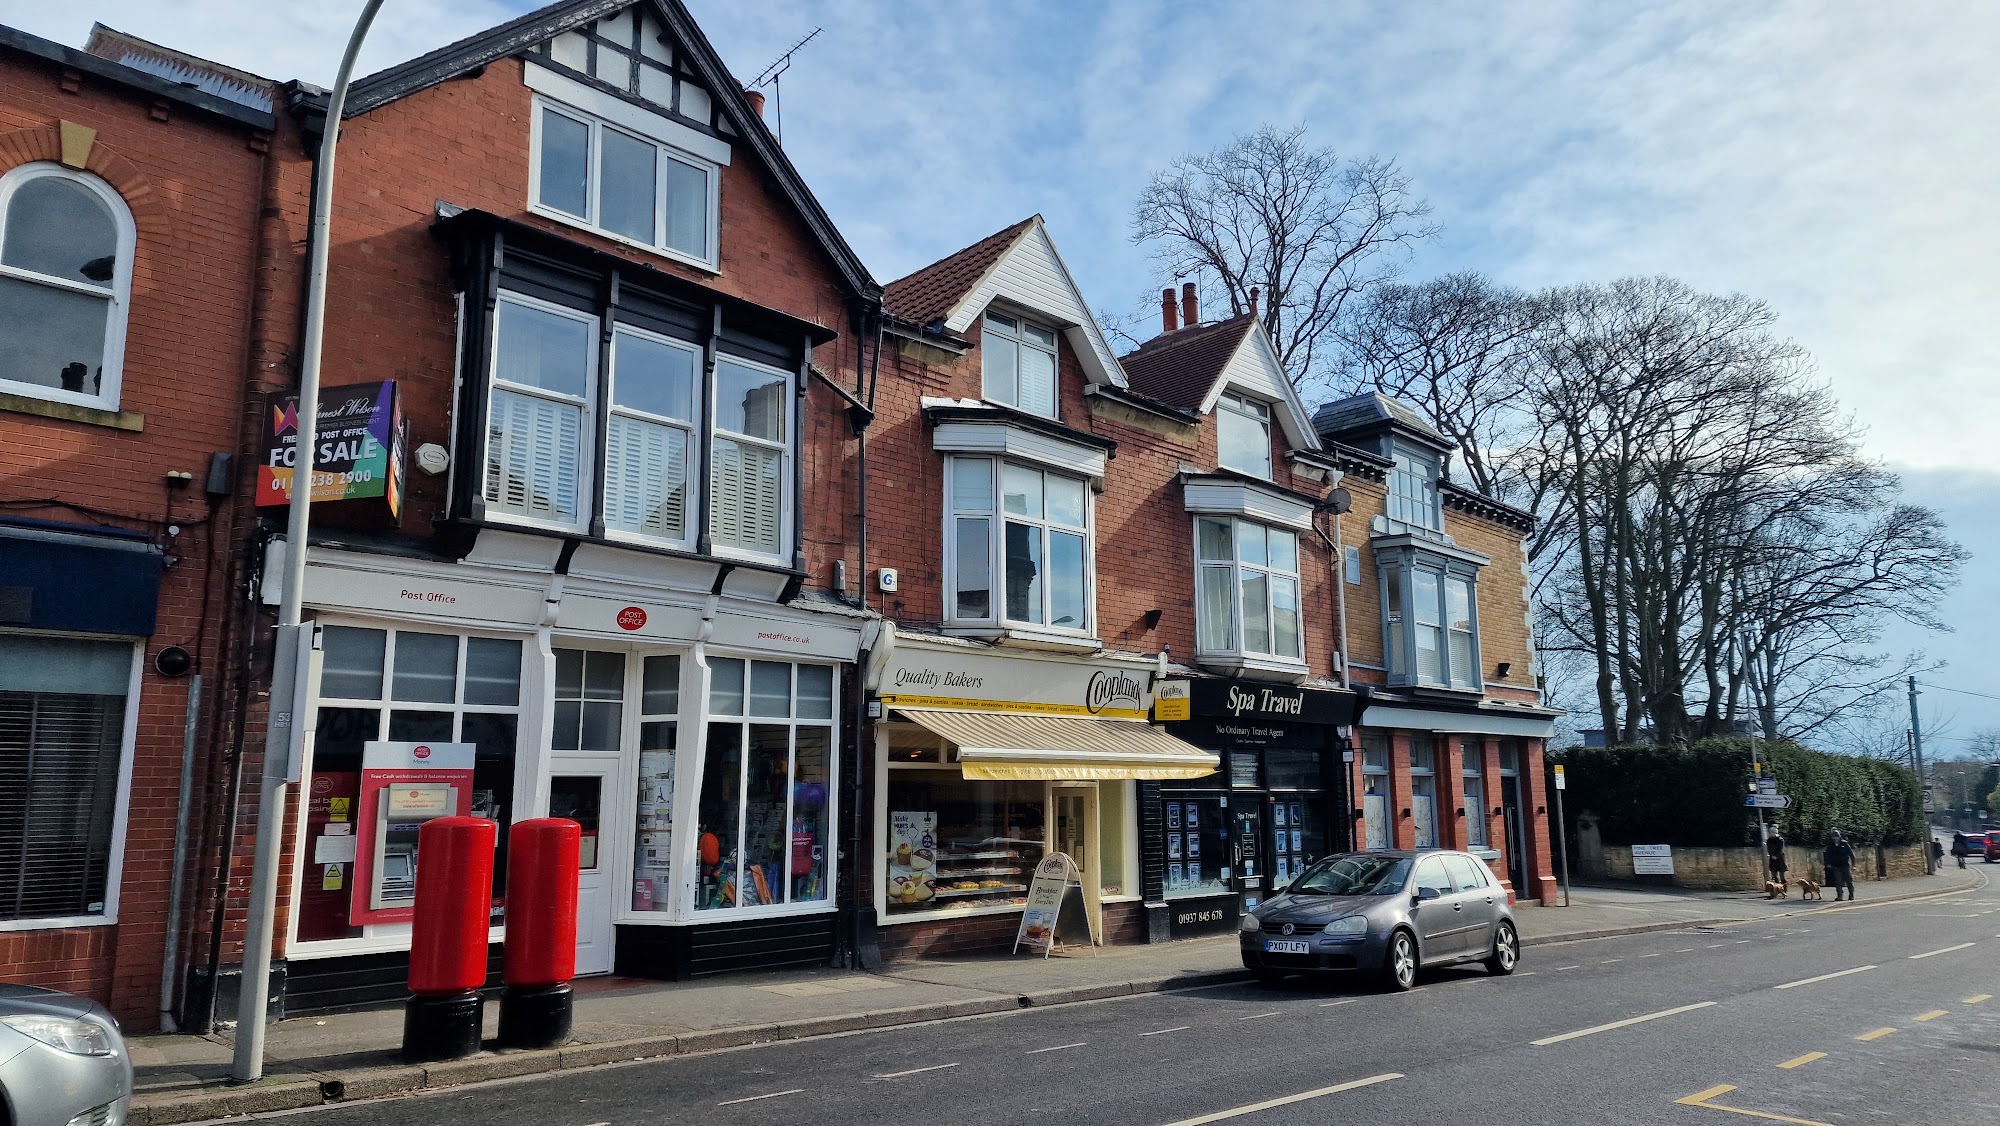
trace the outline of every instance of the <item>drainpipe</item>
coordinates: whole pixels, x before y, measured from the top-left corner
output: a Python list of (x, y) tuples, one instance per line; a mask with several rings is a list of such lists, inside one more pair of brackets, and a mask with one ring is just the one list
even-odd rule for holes
[(176, 987), (184, 877), (187, 858), (188, 827), (192, 795), (196, 739), (201, 711), (203, 676), (198, 673), (189, 678), (183, 736), (183, 748), (170, 883), (170, 891), (160, 985), (159, 1010), (160, 1026), (165, 1033), (179, 1031), (172, 1012)]

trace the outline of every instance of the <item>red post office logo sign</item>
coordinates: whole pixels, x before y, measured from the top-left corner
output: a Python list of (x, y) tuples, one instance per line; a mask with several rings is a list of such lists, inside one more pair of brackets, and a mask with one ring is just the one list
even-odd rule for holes
[(648, 619), (646, 612), (642, 608), (635, 606), (629, 606), (618, 611), (615, 620), (620, 629), (631, 631), (635, 631), (644, 627)]
[(411, 753), (413, 758), (420, 761), (429, 759), (432, 753), (430, 747), (425, 745), (419, 745), (412, 749)]

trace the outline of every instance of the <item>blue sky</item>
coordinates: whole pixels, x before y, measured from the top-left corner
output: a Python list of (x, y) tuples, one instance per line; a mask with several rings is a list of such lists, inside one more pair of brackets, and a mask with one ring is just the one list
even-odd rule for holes
[[(1042, 213), (1093, 307), (1145, 316), (1159, 290), (1145, 253), (1127, 240), (1129, 205), (1151, 170), (1265, 122), (1307, 124), (1313, 140), (1351, 154), (1397, 156), (1444, 230), (1406, 265), (1411, 277), (1471, 268), (1524, 287), (1660, 272), (1770, 300), (1839, 398), (1869, 427), (1871, 452), (1908, 473), (1911, 499), (1941, 508), (1976, 558), (1944, 612), (1960, 629), (1943, 637), (1898, 630), (1892, 641), (1950, 662), (1939, 683), (2000, 695), (1978, 643), (2000, 628), (2000, 338), (1989, 327), (2000, 298), (2000, 225), (1991, 221), (2000, 174), (2000, 85), (1990, 81), (1990, 44), (2000, 39), (2000, 6), (1962, 1), (1910, 7), (1848, 0), (1591, 4), (1566, 2), (1384, 4), (893, 3), (691, 0), (691, 7), (737, 75), (748, 79), (814, 26), (825, 31), (797, 57), (782, 86), (786, 149), (877, 276), (887, 281), (1035, 211)], [(273, 77), (329, 81), (355, 4), (294, 5), (235, 0), (113, 0), (67, 7), (0, 0), (0, 22), (80, 45), (92, 19)], [(388, 0), (363, 69), (404, 59), (514, 14), (527, 6), (479, 0)], [(1925, 709), (1963, 734), (2000, 723), (2000, 701), (1932, 692)]]

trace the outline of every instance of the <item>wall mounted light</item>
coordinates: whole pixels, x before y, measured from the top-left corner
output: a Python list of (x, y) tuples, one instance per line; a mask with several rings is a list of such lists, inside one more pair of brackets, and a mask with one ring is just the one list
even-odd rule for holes
[(1538, 816), (1546, 814), (1546, 806), (1536, 806), (1536, 813)]
[(1411, 819), (1412, 815), (1412, 810), (1406, 807), (1401, 810), (1400, 815), (1402, 819)]
[(1157, 628), (1164, 612), (1157, 608), (1146, 611), (1143, 617), (1145, 629), (1151, 631)]
[(1505, 680), (1508, 676), (1511, 669), (1511, 662), (1499, 662), (1496, 667), (1496, 678)]
[(1356, 808), (1352, 810), (1352, 819), (1357, 820), (1362, 820), (1365, 816), (1364, 810), (1360, 808)]
[(1466, 810), (1463, 806), (1456, 809), (1456, 816), (1462, 818), (1466, 816)]
[(1490, 815), (1495, 817), (1502, 816), (1504, 812), (1504, 808), (1500, 806), (1496, 806), (1492, 808)]

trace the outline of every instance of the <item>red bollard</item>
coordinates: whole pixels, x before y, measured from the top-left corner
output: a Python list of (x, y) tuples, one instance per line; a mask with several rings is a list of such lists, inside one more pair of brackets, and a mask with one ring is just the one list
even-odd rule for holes
[(573, 820), (541, 817), (516, 823), (510, 831), (506, 926), (499, 1039), (501, 1046), (517, 1048), (550, 1048), (570, 1038), (573, 995), (569, 985), (575, 966), (581, 827)]
[(484, 1001), (477, 992), (486, 978), (492, 875), (497, 828), (495, 822), (478, 817), (448, 816), (424, 822), (419, 833), (409, 984), (412, 995), (406, 1006), (402, 1056), (411, 1063), (463, 1058), (480, 1050)]

